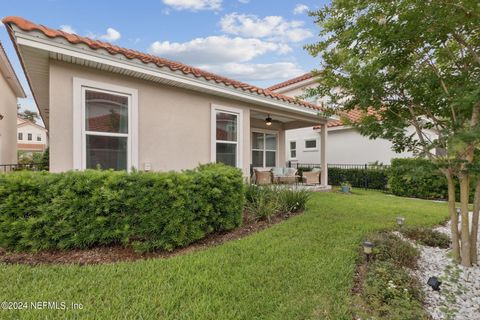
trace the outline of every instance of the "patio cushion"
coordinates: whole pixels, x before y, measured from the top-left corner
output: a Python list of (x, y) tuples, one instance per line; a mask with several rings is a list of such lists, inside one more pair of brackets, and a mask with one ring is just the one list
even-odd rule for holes
[(279, 167), (275, 167), (271, 169), (272, 172), (274, 176), (278, 177), (279, 176), (283, 176), (284, 174), (284, 168)]
[(285, 168), (284, 172), (284, 176), (287, 177), (295, 177), (296, 173), (297, 173), (297, 169), (293, 168)]

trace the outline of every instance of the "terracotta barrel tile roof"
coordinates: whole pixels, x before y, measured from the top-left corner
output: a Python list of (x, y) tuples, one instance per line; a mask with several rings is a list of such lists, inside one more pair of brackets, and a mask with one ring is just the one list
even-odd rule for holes
[[(15, 25), (23, 31), (38, 31), (51, 38), (62, 37), (72, 44), (84, 44), (94, 50), (103, 49), (113, 55), (117, 54), (121, 54), (130, 59), (137, 59), (146, 64), (153, 63), (161, 68), (167, 68), (173, 71), (180, 71), (186, 75), (192, 75), (198, 78), (202, 78), (208, 81), (212, 81), (241, 90), (254, 93), (285, 102), (294, 104), (314, 110), (321, 110), (320, 106), (273, 92), (269, 89), (264, 89), (238, 81), (221, 76), (184, 64), (137, 51), (124, 48), (105, 42), (84, 37), (51, 28), (31, 22), (21, 17), (9, 16), (1, 21), (6, 25)], [(8, 28), (10, 33), (12, 32), (11, 28)]]
[(310, 71), (309, 73), (304, 74), (295, 78), (291, 79), (285, 81), (274, 85), (267, 88), (267, 90), (273, 91), (282, 88), (292, 85), (296, 83), (310, 79), (314, 76), (313, 75)]

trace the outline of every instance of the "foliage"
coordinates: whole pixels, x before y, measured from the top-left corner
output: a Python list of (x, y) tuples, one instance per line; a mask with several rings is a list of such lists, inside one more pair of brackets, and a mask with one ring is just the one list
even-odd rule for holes
[(417, 158), (410, 159), (393, 159), (391, 163), (391, 167), (389, 171), (389, 183), (390, 191), (395, 195), (399, 196), (420, 198), (429, 199), (446, 199), (448, 195), (447, 179), (440, 172), (432, 162), (425, 159)]
[(419, 256), (419, 251), (410, 244), (390, 232), (382, 232), (372, 236), (369, 240), (375, 244), (374, 251), (374, 256), (375, 260), (386, 261), (394, 264), (400, 267), (412, 268), (416, 267), (416, 262)]
[(401, 268), (389, 261), (375, 261), (368, 268), (363, 288), (362, 297), (367, 308), (368, 317), (373, 319), (377, 318), (393, 320), (406, 320), (429, 319), (422, 305), (422, 293), (419, 285), (406, 269)]
[(279, 213), (291, 213), (304, 210), (311, 193), (305, 190), (292, 190), (283, 186), (266, 186), (248, 185), (246, 191), (246, 198), (247, 202), (246, 207), (247, 212), (252, 215), (257, 219), (261, 219), (270, 221), (271, 217)]
[(374, 189), (383, 190), (387, 188), (388, 174), (387, 169), (357, 169), (337, 168), (333, 167), (329, 169), (329, 183), (332, 185), (340, 185), (347, 180), (353, 187)]
[(400, 231), (407, 237), (418, 242), (419, 243), (426, 246), (444, 248), (444, 249), (449, 248), (450, 244), (450, 237), (444, 233), (428, 228), (422, 228), (417, 227), (413, 228), (409, 228), (403, 229)]
[[(470, 235), (468, 224), (468, 198), (470, 186), (469, 181), (477, 178), (480, 172), (480, 59), (480, 7), (477, 0), (441, 1), (400, 0), (394, 1), (351, 1), (333, 0), (329, 5), (312, 13), (321, 29), (319, 42), (306, 47), (313, 56), (322, 58), (321, 70), (317, 72), (319, 86), (308, 91), (308, 95), (319, 95), (328, 100), (329, 113), (335, 113), (344, 118), (346, 123), (354, 126), (364, 135), (372, 139), (383, 138), (392, 142), (394, 151), (400, 152), (407, 151), (426, 157), (439, 168), (448, 180), (450, 210), (452, 225), (458, 225), (454, 205), (455, 179), (460, 187), (461, 199), (462, 232), (452, 232), (452, 250), (456, 261), (460, 258), (463, 266), (470, 266), (476, 259), (476, 251), (469, 248), (475, 246), (477, 234)], [(359, 120), (351, 124), (345, 114), (354, 110), (361, 115)], [(474, 212), (474, 218), (478, 218), (480, 206)]]
[(241, 222), (244, 199), (242, 174), (239, 170), (219, 164), (201, 166), (194, 170), (183, 172), (154, 173), (138, 172), (129, 173), (123, 172), (89, 170), (82, 172), (51, 173), (45, 172), (17, 172), (0, 176), (0, 247), (21, 251), (33, 251), (57, 249), (90, 248), (96, 246), (117, 244), (130, 245), (141, 251), (160, 249), (171, 250), (202, 238), (208, 233), (236, 228)]
[[(0, 264), (0, 297), (13, 297), (27, 301), (36, 301), (40, 298), (53, 301), (60, 298), (68, 303), (77, 302), (84, 304), (83, 310), (68, 310), (68, 317), (78, 319), (274, 319), (282, 320), (319, 318), (323, 319), (352, 320), (350, 296), (359, 244), (366, 235), (389, 226), (397, 215), (405, 216), (410, 225), (432, 226), (442, 222), (448, 215), (447, 204), (389, 196), (379, 192), (358, 189), (355, 196), (346, 197), (338, 193), (312, 193), (305, 213), (242, 239), (167, 259), (152, 259), (130, 263), (120, 263), (89, 266), (67, 265), (41, 265), (37, 266)], [(39, 318), (39, 310), (0, 310), (0, 319), (35, 320)], [(66, 310), (46, 310), (44, 318), (55, 319), (66, 318)]]
[(41, 158), (38, 163), (38, 169), (40, 170), (49, 171), (49, 149), (47, 146), (47, 148), (43, 153)]
[(25, 110), (21, 112), (18, 112), (18, 116), (23, 119), (27, 120), (33, 123), (37, 123), (35, 122), (40, 118), (37, 112), (28, 110)]

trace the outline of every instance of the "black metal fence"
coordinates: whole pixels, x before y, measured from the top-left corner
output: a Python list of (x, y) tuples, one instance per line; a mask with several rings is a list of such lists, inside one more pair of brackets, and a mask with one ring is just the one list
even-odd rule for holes
[[(328, 170), (329, 184), (334, 185), (340, 185), (343, 183), (348, 183), (352, 185), (352, 187), (383, 190), (387, 189), (388, 181), (388, 170), (390, 166), (386, 165), (372, 164), (328, 164)], [(303, 171), (309, 171), (315, 168), (321, 168), (321, 164), (315, 163), (302, 163), (289, 161), (288, 166), (298, 169), (300, 176)]]
[(15, 171), (25, 170), (32, 171), (39, 171), (42, 165), (37, 163), (32, 163), (34, 164), (0, 164), (0, 173), (5, 173)]

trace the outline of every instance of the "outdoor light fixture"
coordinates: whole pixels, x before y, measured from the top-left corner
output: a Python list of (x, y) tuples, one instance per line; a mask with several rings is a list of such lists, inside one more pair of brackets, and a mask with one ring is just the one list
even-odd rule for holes
[(397, 216), (396, 221), (399, 227), (402, 227), (405, 223), (405, 218), (403, 217), (398, 217)]
[(374, 244), (372, 242), (366, 241), (363, 244), (363, 248), (364, 252), (367, 257), (367, 261), (371, 260), (370, 259), (370, 257), (373, 251)]
[(272, 122), (272, 119), (269, 114), (265, 120), (265, 124), (268, 126), (271, 126)]
[(440, 291), (440, 287), (441, 283), (438, 279), (437, 277), (433, 276), (428, 279), (427, 284), (435, 291)]

